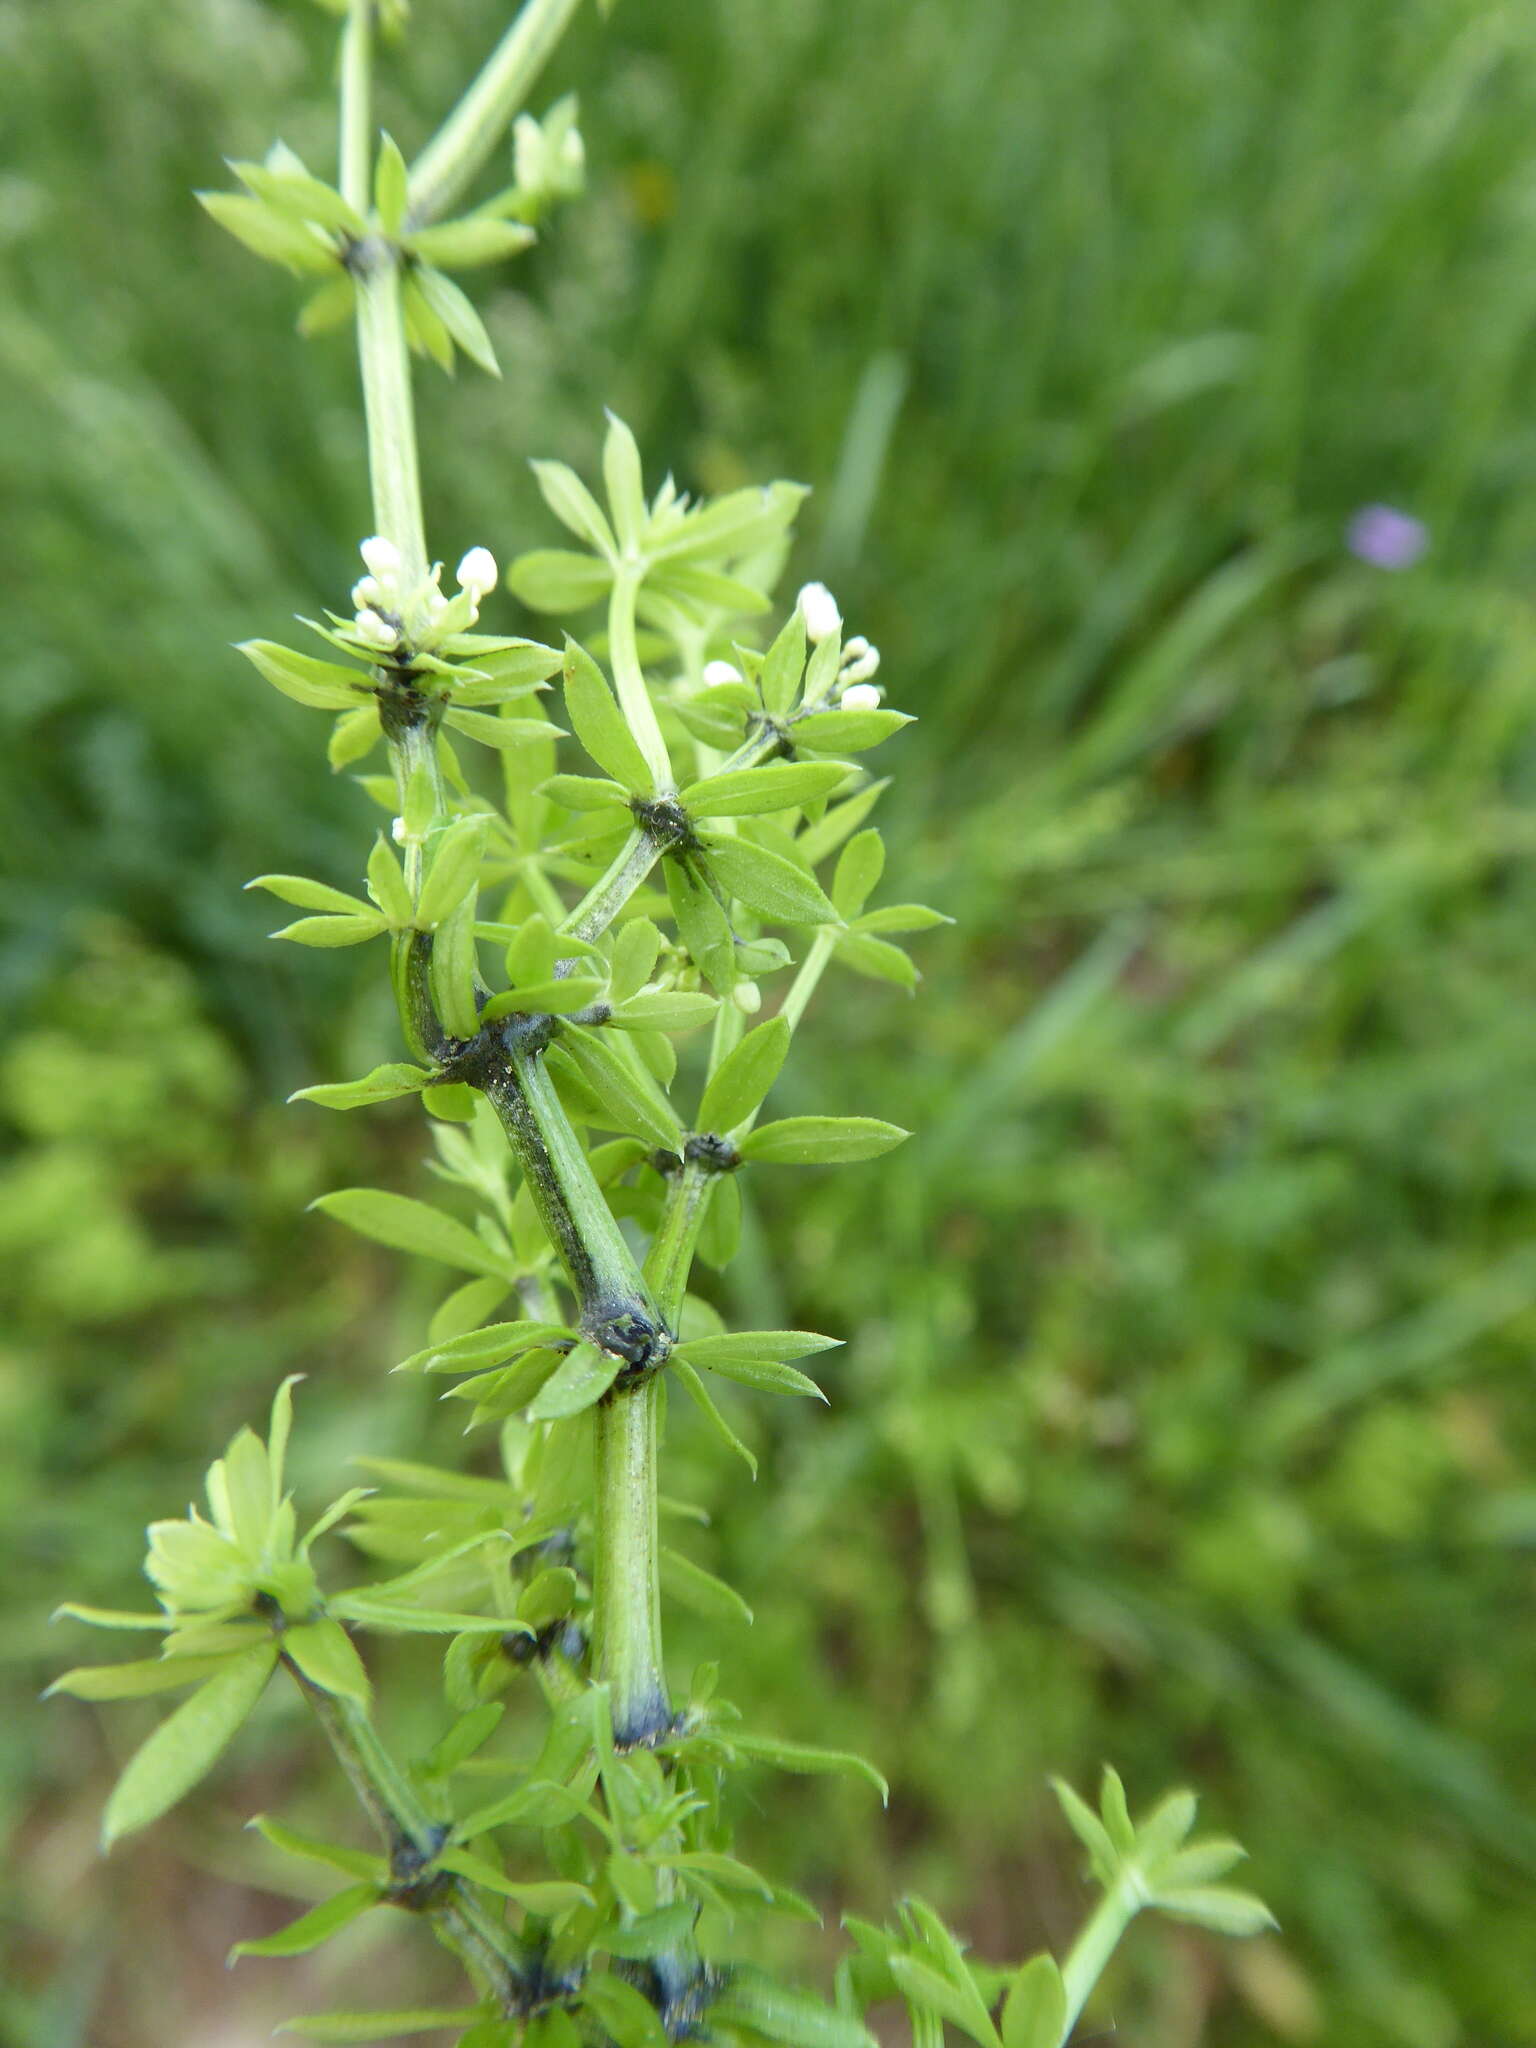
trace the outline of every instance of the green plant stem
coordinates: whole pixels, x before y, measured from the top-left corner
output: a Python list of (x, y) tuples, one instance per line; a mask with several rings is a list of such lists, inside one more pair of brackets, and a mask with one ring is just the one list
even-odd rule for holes
[[(402, 587), (413, 590), (426, 577), (428, 562), (424, 531), (409, 357), (404, 326), (400, 264), (396, 253), (383, 242), (371, 241), (358, 251), (353, 267), (357, 298), (357, 326), (375, 519), (378, 532), (394, 543), (400, 554)], [(403, 621), (409, 635), (413, 620)]]
[(644, 565), (625, 560), (617, 568), (610, 594), (608, 611), (609, 651), (616, 692), (625, 719), (655, 780), (655, 795), (675, 794), (671, 761), (639, 661), (636, 637), (636, 602)]
[[(365, 1709), (356, 1702), (325, 1693), (289, 1663), (289, 1669), (315, 1713), (344, 1772), (384, 1841), (393, 1873), (398, 1874), (402, 1864), (427, 1876), (446, 1831), (430, 1817), (408, 1780), (382, 1744)], [(441, 1891), (420, 1909), (434, 1919), (447, 1946), (455, 1952), (475, 1982), (498, 1999), (509, 2014), (522, 2010), (528, 1960), (519, 1940), (498, 1916), (486, 1910), (467, 1883), (447, 1873)]]
[(708, 1195), (716, 1170), (698, 1160), (687, 1160), (670, 1181), (662, 1216), (645, 1261), (645, 1276), (671, 1328), (677, 1328)]
[(560, 922), (560, 933), (591, 943), (610, 927), (653, 868), (661, 850), (654, 837), (637, 826), (603, 875), (576, 907)]
[(1078, 2019), (1124, 1933), (1145, 1900), (1134, 1872), (1124, 1871), (1106, 1893), (1079, 1934), (1063, 1964), (1061, 1973), (1067, 1996), (1066, 2011), (1057, 2048), (1065, 2048)]
[(833, 954), (836, 941), (835, 933), (825, 927), (819, 930), (798, 970), (779, 1013), (788, 1020), (792, 1031), (798, 1029), (806, 1008)]
[(655, 1742), (671, 1727), (671, 1711), (662, 1664), (657, 1483), (657, 1443), (658, 1375), (651, 1374), (637, 1384), (614, 1387), (594, 1411), (595, 1524), (593, 1581), (594, 1661), (597, 1679), (610, 1687), (615, 1742), (622, 1748)]
[(422, 151), (410, 172), (408, 214), (413, 225), (422, 225), (446, 213), (495, 150), (577, 10), (581, 0), (528, 0), (452, 113)]
[(344, 199), (360, 214), (367, 215), (371, 199), (371, 73), (373, 0), (349, 0), (341, 48), (341, 68), (339, 163), (339, 188)]

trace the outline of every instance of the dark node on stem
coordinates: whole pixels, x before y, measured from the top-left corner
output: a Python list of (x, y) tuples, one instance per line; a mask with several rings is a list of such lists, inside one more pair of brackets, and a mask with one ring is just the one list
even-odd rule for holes
[(566, 1616), (546, 1624), (532, 1636), (511, 1632), (500, 1639), (501, 1647), (509, 1661), (520, 1668), (547, 1661), (550, 1656), (558, 1653), (573, 1663), (579, 1663), (586, 1654), (588, 1637), (580, 1625)]
[(287, 1619), (279, 1601), (271, 1594), (264, 1592), (257, 1592), (252, 1602), (252, 1611), (260, 1618), (269, 1623), (275, 1633), (281, 1634), (287, 1625)]
[(629, 1380), (664, 1363), (671, 1348), (671, 1333), (643, 1310), (631, 1303), (616, 1305), (598, 1304), (591, 1320), (584, 1325), (585, 1333), (604, 1351), (623, 1360), (628, 1371), (619, 1377)]
[(616, 1713), (613, 1730), (615, 1750), (619, 1752), (641, 1749), (650, 1749), (677, 1732), (678, 1722), (663, 1692), (658, 1689), (627, 1702), (623, 1710)]
[(694, 849), (698, 846), (687, 812), (675, 798), (666, 797), (652, 800), (633, 798), (630, 808), (641, 830), (645, 832), (654, 845), (667, 849), (685, 851)]
[(742, 1164), (742, 1156), (728, 1140), (714, 1133), (694, 1133), (687, 1138), (683, 1155), (686, 1162), (696, 1164), (713, 1173), (726, 1173), (734, 1171)]
[(673, 1952), (643, 1961), (615, 1963), (615, 1968), (655, 2009), (670, 2040), (677, 2041), (700, 2038), (704, 2033), (703, 2020), (706, 2009), (720, 1991), (722, 1979), (693, 1956)]
[(446, 700), (440, 690), (424, 690), (417, 676), (401, 660), (375, 665), (372, 672), (376, 679), (374, 694), (379, 706), (381, 726), (388, 741), (400, 742), (411, 732), (426, 729), (434, 731), (440, 722)]
[(683, 1158), (675, 1153), (658, 1148), (647, 1155), (645, 1163), (664, 1178), (672, 1178), (682, 1171)]
[(446, 1823), (433, 1825), (425, 1844), (398, 1837), (391, 1847), (389, 1882), (387, 1892), (389, 1902), (409, 1911), (426, 1912), (440, 1904), (455, 1881), (450, 1873), (432, 1868), (433, 1861), (448, 1839), (452, 1830)]

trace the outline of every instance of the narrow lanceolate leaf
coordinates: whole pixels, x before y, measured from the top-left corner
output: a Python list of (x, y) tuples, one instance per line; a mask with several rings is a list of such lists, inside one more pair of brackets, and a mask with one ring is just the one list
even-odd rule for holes
[(863, 751), (879, 743), (913, 720), (909, 715), (890, 710), (877, 709), (866, 711), (817, 711), (794, 721), (791, 731), (792, 744), (799, 750), (841, 753)]
[(881, 878), (885, 858), (883, 841), (877, 829), (869, 828), (849, 839), (839, 855), (831, 892), (832, 899), (840, 915), (846, 920), (858, 915)]
[(65, 1673), (48, 1687), (45, 1697), (61, 1692), (88, 1701), (147, 1696), (192, 1684), (209, 1677), (228, 1661), (226, 1656), (141, 1659), (97, 1667), (79, 1667)]
[(405, 1359), (397, 1369), (436, 1372), (464, 1372), (480, 1370), (555, 1341), (574, 1338), (575, 1332), (564, 1327), (532, 1320), (522, 1319), (475, 1329), (428, 1346)]
[(568, 809), (583, 812), (628, 807), (628, 793), (622, 784), (609, 779), (561, 773), (549, 778), (539, 786), (537, 793)]
[(454, 707), (445, 712), (445, 725), (481, 744), (502, 751), (564, 736), (562, 729), (545, 720), (527, 717), (497, 715)]
[(269, 1816), (259, 1814), (246, 1824), (274, 1846), (288, 1854), (324, 1864), (358, 1878), (381, 1883), (388, 1875), (388, 1865), (382, 1856), (327, 1842), (300, 1832)]
[(735, 1129), (756, 1110), (773, 1085), (787, 1055), (792, 1032), (787, 1020), (778, 1016), (748, 1032), (719, 1067), (706, 1086), (700, 1106), (697, 1129), (722, 1135)]
[(270, 936), (314, 947), (337, 948), (362, 943), (380, 935), (388, 929), (387, 921), (378, 913), (366, 911), (355, 915), (320, 915), (303, 918), (273, 932)]
[(1072, 1787), (1059, 1777), (1050, 1781), (1069, 1825), (1088, 1852), (1094, 1876), (1106, 1887), (1113, 1883), (1120, 1867), (1120, 1857), (1109, 1832), (1100, 1818)]
[(612, 1118), (615, 1129), (631, 1132), (666, 1150), (680, 1150), (683, 1126), (653, 1075), (588, 1030), (567, 1029), (560, 1048), (574, 1060), (584, 1081)]
[(773, 1737), (746, 1734), (732, 1728), (721, 1737), (738, 1754), (772, 1764), (792, 1774), (846, 1774), (859, 1777), (879, 1792), (883, 1802), (888, 1801), (889, 1787), (883, 1775), (872, 1765), (856, 1754), (784, 1741)]
[(750, 1361), (723, 1355), (707, 1358), (698, 1356), (691, 1343), (674, 1350), (672, 1355), (695, 1367), (703, 1367), (760, 1392), (809, 1396), (824, 1401), (828, 1398), (816, 1383), (790, 1365), (772, 1362)]
[(403, 154), (391, 135), (384, 133), (380, 139), (374, 178), (374, 203), (381, 225), (388, 236), (397, 236), (403, 224), (408, 200), (409, 177)]
[(359, 237), (366, 233), (366, 221), (337, 190), (305, 171), (292, 168), (278, 169), (252, 162), (234, 162), (229, 167), (253, 195), (286, 217)]
[(280, 213), (254, 197), (236, 193), (200, 192), (195, 196), (213, 220), (258, 255), (301, 275), (327, 275), (335, 272), (340, 260), (329, 237)]
[(413, 231), (404, 243), (411, 253), (440, 268), (450, 270), (482, 266), (516, 256), (537, 239), (532, 229), (521, 223), (487, 218), (467, 218)]
[(491, 375), (499, 378), (501, 373), (492, 343), (479, 314), (463, 290), (444, 274), (426, 265), (419, 265), (412, 271), (412, 279), (422, 299), (462, 351)]
[(668, 1369), (686, 1392), (724, 1444), (743, 1460), (755, 1481), (758, 1468), (756, 1457), (734, 1432), (721, 1414), (696, 1370), (675, 1349), (668, 1361)]
[(366, 873), (369, 893), (377, 907), (389, 920), (392, 926), (403, 928), (410, 924), (413, 908), (411, 896), (399, 861), (384, 834), (379, 834), (370, 853)]
[(392, 1248), (421, 1254), (477, 1274), (503, 1276), (506, 1262), (470, 1229), (426, 1203), (379, 1190), (357, 1188), (339, 1191), (317, 1199), (311, 1206)]
[(1152, 1902), (1158, 1910), (1178, 1919), (1230, 1936), (1250, 1936), (1279, 1925), (1268, 1907), (1254, 1895), (1220, 1887), (1208, 1886), (1174, 1891), (1158, 1891)]
[(718, 900), (691, 864), (675, 858), (665, 863), (667, 893), (679, 934), (689, 954), (719, 995), (728, 994), (738, 978), (734, 939), (729, 920)]
[(624, 1362), (621, 1358), (601, 1350), (595, 1344), (583, 1343), (574, 1348), (529, 1405), (527, 1411), (530, 1421), (550, 1421), (577, 1414), (594, 1405), (608, 1391)]
[(723, 889), (771, 921), (799, 925), (838, 922), (837, 911), (813, 877), (782, 855), (737, 838), (711, 833), (700, 833), (701, 842), (707, 849), (710, 868)]
[(873, 1118), (804, 1116), (784, 1119), (761, 1126), (741, 1140), (739, 1148), (743, 1157), (757, 1162), (796, 1165), (819, 1165), (865, 1161), (879, 1156), (903, 1142), (911, 1134), (892, 1124)]
[(753, 1622), (752, 1609), (732, 1587), (679, 1552), (663, 1545), (661, 1552), (663, 1586), (680, 1602), (708, 1620), (749, 1625)]
[(804, 618), (797, 606), (770, 646), (764, 658), (758, 683), (769, 714), (781, 716), (790, 709), (799, 693), (800, 680), (804, 669), (807, 642)]
[(952, 917), (926, 906), (904, 903), (884, 907), (868, 912), (854, 920), (852, 928), (857, 933), (877, 935), (886, 933), (907, 934), (918, 933), (955, 922)]
[(713, 1367), (721, 1363), (775, 1363), (811, 1355), (841, 1346), (841, 1340), (795, 1329), (751, 1332), (728, 1332), (691, 1339), (681, 1350), (693, 1364)]
[(90, 1626), (117, 1629), (165, 1631), (171, 1624), (163, 1613), (152, 1614), (125, 1610), (106, 1609), (78, 1603), (68, 1602), (57, 1607), (50, 1618), (56, 1620), (67, 1618), (77, 1620)]
[(324, 1619), (287, 1628), (282, 1641), (282, 1651), (311, 1683), (330, 1694), (351, 1698), (366, 1706), (372, 1691), (363, 1662), (343, 1627), (336, 1620)]
[(347, 1110), (382, 1102), (419, 1092), (433, 1080), (430, 1071), (405, 1063), (387, 1063), (355, 1081), (317, 1085), (296, 1091), (288, 1099), (292, 1101), (307, 1101), (338, 1110)]
[(615, 698), (593, 658), (573, 640), (568, 640), (563, 680), (567, 713), (579, 742), (596, 763), (629, 791), (649, 796), (655, 784), (651, 772)]
[(599, 554), (612, 559), (617, 553), (617, 545), (611, 528), (596, 500), (575, 472), (566, 465), (555, 461), (535, 460), (530, 464), (545, 502), (562, 524)]
[(452, 1848), (442, 1851), (437, 1859), (441, 1866), (503, 1896), (510, 1898), (530, 1912), (549, 1917), (592, 1902), (592, 1893), (582, 1884), (560, 1880), (520, 1880), (508, 1878), (488, 1859), (461, 1848)]
[(741, 1972), (732, 1976), (726, 1993), (711, 2006), (705, 2018), (744, 2028), (786, 2048), (874, 2048), (874, 2038), (856, 2018), (824, 2005), (810, 1996)]
[(268, 874), (254, 878), (243, 886), (247, 890), (259, 888), (294, 906), (308, 910), (371, 917), (373, 913), (369, 904), (359, 898), (310, 878), (283, 874)]
[(257, 640), (239, 644), (237, 651), (243, 653), (267, 682), (294, 701), (316, 708), (347, 711), (358, 707), (360, 699), (372, 690), (366, 674), (294, 652), (276, 643)]
[(603, 992), (604, 984), (598, 977), (574, 975), (563, 979), (555, 979), (509, 990), (493, 997), (479, 1013), (482, 1026), (491, 1024), (512, 1013), (570, 1015), (586, 1008)]
[(612, 583), (614, 575), (606, 560), (565, 550), (533, 550), (515, 560), (506, 578), (513, 593), (532, 609), (555, 614), (584, 610), (606, 595)]
[(684, 788), (679, 799), (692, 816), (755, 815), (805, 806), (829, 795), (846, 780), (849, 771), (837, 763), (781, 763), (709, 776)]
[(870, 978), (883, 980), (911, 991), (915, 988), (918, 977), (914, 964), (904, 952), (883, 939), (856, 932), (844, 932), (838, 936), (836, 954), (841, 963)]
[(162, 1723), (130, 1760), (110, 1797), (103, 1820), (103, 1844), (108, 1847), (121, 1836), (149, 1824), (171, 1808), (206, 1775), (255, 1706), (277, 1660), (277, 1645), (267, 1640), (230, 1659)]
[(297, 2016), (284, 2023), (276, 2031), (296, 2034), (306, 2038), (329, 2042), (368, 2043), (442, 2029), (462, 2029), (487, 2016), (488, 2007), (464, 2009), (418, 2008), (368, 2012), (352, 2011)]
[(473, 893), (465, 896), (436, 926), (428, 970), (428, 984), (434, 1008), (446, 1032), (461, 1040), (471, 1039), (478, 1029), (475, 978), (475, 897)]
[(716, 999), (708, 995), (683, 991), (658, 991), (651, 993), (639, 993), (613, 1009), (606, 1021), (609, 1026), (630, 1031), (657, 1030), (669, 1032), (693, 1029), (710, 1020), (719, 1006)]
[(1000, 2048), (999, 2038), (978, 1991), (966, 1972), (964, 1983), (955, 1983), (927, 1963), (909, 1955), (895, 1954), (890, 1957), (890, 1972), (901, 1990), (919, 2006), (937, 2014), (970, 2036), (982, 2048)]
[(1027, 1961), (1014, 1976), (1005, 1998), (1001, 2018), (1003, 2048), (1058, 2048), (1066, 2025), (1067, 1997), (1059, 1968), (1050, 1954), (1042, 1953)]
[(603, 454), (604, 482), (614, 527), (621, 547), (628, 548), (638, 544), (646, 519), (641, 460), (635, 438), (630, 428), (610, 410)]
[(286, 1957), (309, 1952), (356, 1919), (380, 1900), (380, 1888), (374, 1883), (359, 1883), (324, 1901), (272, 1936), (238, 1943), (230, 1951), (230, 1962), (243, 1956)]
[(431, 929), (454, 910), (476, 886), (490, 819), (484, 815), (462, 818), (438, 835), (416, 909), (416, 921), (421, 929)]

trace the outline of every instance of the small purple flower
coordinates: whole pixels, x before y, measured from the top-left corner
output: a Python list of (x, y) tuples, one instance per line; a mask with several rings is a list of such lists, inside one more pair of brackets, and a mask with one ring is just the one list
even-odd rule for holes
[(1349, 522), (1346, 536), (1348, 548), (1358, 559), (1384, 570), (1399, 571), (1412, 567), (1422, 557), (1429, 543), (1429, 532), (1423, 521), (1397, 508), (1383, 504), (1370, 504), (1357, 511)]

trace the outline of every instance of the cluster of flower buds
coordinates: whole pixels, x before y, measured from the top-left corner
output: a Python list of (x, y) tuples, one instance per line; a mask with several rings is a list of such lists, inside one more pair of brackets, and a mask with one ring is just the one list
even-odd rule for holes
[(542, 123), (530, 114), (520, 114), (513, 128), (514, 173), (519, 196), (538, 210), (551, 201), (578, 197), (584, 188), (585, 150), (582, 136), (576, 125), (577, 103), (574, 96), (567, 96), (550, 108)]
[(459, 592), (450, 599), (440, 589), (442, 563), (434, 564), (427, 576), (408, 588), (403, 584), (400, 552), (394, 543), (379, 535), (362, 541), (360, 551), (367, 573), (353, 586), (351, 597), (355, 612), (352, 629), (356, 640), (371, 651), (394, 654), (403, 649), (429, 651), (445, 639), (470, 629), (478, 619), (480, 602), (498, 583), (498, 568), (494, 556), (485, 547), (474, 547), (465, 554), (455, 571)]
[[(876, 709), (882, 701), (882, 691), (870, 681), (880, 665), (880, 651), (862, 636), (853, 636), (842, 649), (837, 684), (838, 702), (842, 708), (855, 711)], [(843, 622), (836, 600), (824, 583), (814, 582), (801, 587), (796, 601), (810, 641), (816, 645), (841, 630)]]

